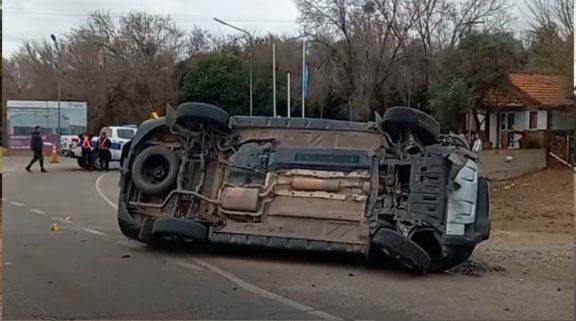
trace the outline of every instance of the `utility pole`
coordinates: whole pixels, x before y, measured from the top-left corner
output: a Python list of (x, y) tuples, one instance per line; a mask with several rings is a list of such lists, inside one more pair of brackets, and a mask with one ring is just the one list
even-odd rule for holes
[(302, 48), (302, 118), (305, 118), (305, 101), (306, 89), (307, 83), (306, 85), (307, 80), (306, 69), (306, 43), (304, 40)]
[(276, 100), (277, 102), (276, 95), (276, 48), (275, 43), (272, 44), (273, 62), (273, 117), (277, 117), (277, 109)]
[(247, 35), (250, 43), (250, 56), (249, 79), (249, 83), (250, 91), (249, 95), (250, 103), (250, 110), (249, 115), (253, 117), (253, 60), (254, 44), (252, 35), (247, 31), (236, 26), (232, 25), (217, 18), (213, 18), (213, 20), (219, 23), (234, 29), (243, 33)]
[[(58, 73), (58, 98), (57, 115), (58, 119), (57, 121), (58, 125), (57, 134), (61, 135), (61, 85), (61, 78), (62, 78), (60, 73)], [(59, 50), (55, 35), (51, 34), (50, 36), (54, 43), (57, 50)]]
[(291, 118), (291, 79), (291, 75), (289, 71), (287, 74), (287, 117), (290, 118)]

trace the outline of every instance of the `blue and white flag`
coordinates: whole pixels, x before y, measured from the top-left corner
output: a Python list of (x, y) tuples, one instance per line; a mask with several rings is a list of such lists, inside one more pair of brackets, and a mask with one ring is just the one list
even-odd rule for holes
[(309, 95), (311, 78), (308, 66), (306, 64), (304, 70), (303, 85), (304, 93), (305, 97), (308, 97)]

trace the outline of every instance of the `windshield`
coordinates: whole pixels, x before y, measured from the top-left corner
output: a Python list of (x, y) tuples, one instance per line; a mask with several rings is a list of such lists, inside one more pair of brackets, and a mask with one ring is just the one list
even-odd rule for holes
[(132, 139), (135, 133), (135, 130), (133, 129), (118, 129), (117, 132), (118, 138), (125, 139)]

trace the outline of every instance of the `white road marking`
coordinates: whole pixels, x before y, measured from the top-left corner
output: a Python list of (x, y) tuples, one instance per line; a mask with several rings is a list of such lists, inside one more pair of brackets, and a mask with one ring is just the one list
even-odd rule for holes
[(112, 174), (114, 172), (110, 172), (99, 176), (96, 181), (95, 183), (95, 187), (97, 191), (97, 192), (103, 200), (107, 202), (110, 206), (117, 210), (117, 205), (106, 196), (103, 192), (100, 186), (100, 183), (102, 179), (108, 175)]
[(344, 319), (338, 317), (321, 310), (305, 305), (259, 287), (229, 273), (217, 267), (199, 259), (192, 258), (191, 260), (228, 280), (247, 291), (265, 298), (279, 302), (291, 307), (302, 312), (307, 313), (325, 320), (339, 321)]
[(36, 214), (42, 215), (46, 214), (46, 212), (42, 210), (36, 209), (30, 209), (29, 211)]
[(145, 248), (145, 247), (142, 243), (134, 242), (136, 241), (125, 240), (121, 240), (123, 241), (118, 241), (116, 242), (117, 244), (125, 247), (130, 249), (137, 250)]
[(13, 264), (10, 262), (4, 262), (4, 266), (8, 266)]
[(104, 233), (99, 231), (86, 227), (82, 229), (83, 231), (93, 234), (101, 236), (106, 234)]
[(21, 207), (25, 205), (25, 204), (18, 202), (11, 201), (10, 204), (11, 204), (15, 206)]
[(103, 232), (105, 232), (107, 231), (103, 228), (98, 226), (88, 225), (88, 229), (89, 228)]
[(169, 261), (181, 267), (198, 271), (205, 270), (205, 268), (202, 268), (202, 267), (182, 259), (177, 259), (165, 258)]
[[(193, 258), (192, 260), (198, 265), (207, 269), (234, 283), (245, 290), (268, 299), (274, 300), (284, 304), (302, 312), (307, 313), (325, 320), (339, 321), (343, 321), (343, 319), (324, 311), (305, 305), (269, 291), (259, 287), (246, 281), (200, 259)], [(96, 189), (101, 198), (113, 208), (117, 210), (118, 209), (117, 205), (106, 196), (102, 191), (100, 185), (101, 179), (113, 172), (110, 172), (99, 176), (95, 183)]]

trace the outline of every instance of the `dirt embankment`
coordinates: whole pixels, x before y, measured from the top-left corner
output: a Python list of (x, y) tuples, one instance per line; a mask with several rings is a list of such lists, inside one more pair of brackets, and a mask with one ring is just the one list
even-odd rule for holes
[(573, 210), (573, 194), (574, 188), (572, 170), (564, 167), (553, 167), (546, 170), (511, 181), (495, 182), (491, 184), (492, 210), (492, 221), (496, 230), (531, 232), (558, 233), (572, 234), (574, 227)]
[(565, 167), (555, 166), (543, 171), (512, 180), (491, 183), (491, 200), (492, 232), (489, 240), (481, 244), (473, 256), (472, 263), (483, 263), (487, 271), (522, 279), (546, 282), (554, 281), (572, 291), (574, 259), (573, 245), (574, 213), (573, 201), (575, 176), (573, 170)]

